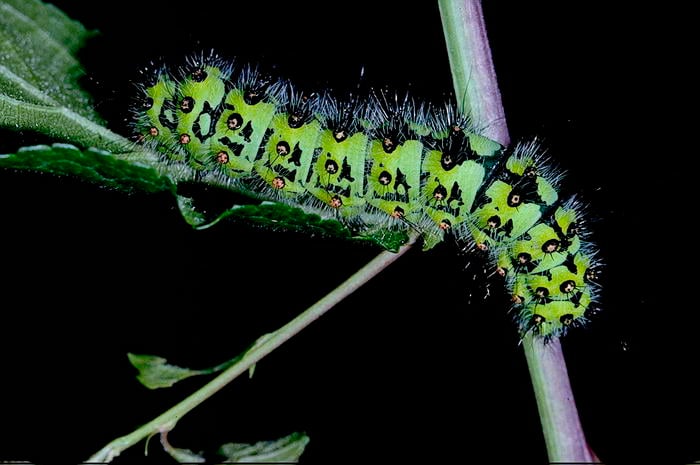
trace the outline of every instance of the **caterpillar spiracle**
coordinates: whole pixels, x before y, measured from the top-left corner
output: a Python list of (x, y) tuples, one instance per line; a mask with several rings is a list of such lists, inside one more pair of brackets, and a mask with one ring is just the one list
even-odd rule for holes
[(494, 272), (504, 278), (513, 302), (517, 323), (522, 334), (529, 331), (547, 338), (564, 334), (569, 328), (584, 324), (598, 297), (596, 278), (600, 264), (586, 234), (582, 202), (577, 199), (559, 197), (560, 172), (551, 166), (538, 141), (521, 142), (508, 149), (487, 138), (452, 104), (435, 105), (386, 91), (374, 91), (366, 98), (300, 92), (285, 79), (270, 76), (253, 65), (230, 63), (213, 53), (194, 55), (179, 67), (154, 66), (144, 71), (145, 81), (140, 84), (133, 122), (136, 139), (160, 154), (162, 162), (179, 173), (180, 180), (197, 180), (223, 186), (264, 199), (282, 202), (341, 221), (357, 236), (385, 229), (401, 230), (421, 235), (426, 250), (450, 236), (468, 249), (488, 256)]

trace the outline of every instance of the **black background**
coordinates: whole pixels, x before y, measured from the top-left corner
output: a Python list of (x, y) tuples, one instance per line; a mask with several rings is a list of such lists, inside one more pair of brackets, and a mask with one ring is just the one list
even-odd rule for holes
[[(157, 354), (180, 366), (207, 367), (232, 357), (263, 333), (276, 329), (324, 295), (377, 253), (374, 249), (336, 241), (225, 224), (195, 232), (180, 218), (171, 196), (115, 193), (74, 179), (8, 171), (0, 173), (0, 207), (2, 211), (2, 383), (0, 459), (74, 463), (84, 460), (111, 440), (134, 429), (193, 391), (204, 380), (190, 379), (169, 390), (149, 391), (136, 383), (126, 352)], [(576, 331), (563, 341), (577, 405), (590, 444), (605, 463), (683, 463), (700, 459), (696, 316), (692, 206), (685, 198), (683, 144), (661, 126), (668, 115), (658, 108), (667, 95), (660, 78), (664, 53), (655, 49), (651, 17), (637, 10), (617, 13), (577, 2), (485, 2), (485, 18), (512, 138), (542, 137), (558, 165), (567, 171), (564, 191), (579, 194), (590, 203), (592, 228), (605, 264), (603, 311), (587, 329)], [(547, 463), (547, 458), (526, 366), (510, 317), (494, 302), (470, 303), (464, 284), (471, 276), (448, 247), (424, 254), (416, 249), (258, 365), (254, 379), (240, 378), (188, 415), (169, 436), (174, 445), (212, 454), (224, 442), (255, 442), (305, 430), (311, 438), (303, 463), (428, 461), (432, 463)], [(263, 64), (306, 88), (352, 89), (358, 85), (387, 86), (437, 100), (446, 98), (452, 86), (436, 2), (364, 1), (326, 3), (320, 7), (300, 2), (197, 2), (185, 7), (171, 2), (58, 2), (68, 14), (101, 33), (81, 54), (98, 109), (116, 132), (125, 133), (129, 102), (138, 68), (158, 57), (178, 62), (190, 52), (213, 47), (224, 56)], [(153, 440), (146, 459), (142, 443), (125, 452), (115, 463), (171, 463)], [(18, 142), (4, 132), (3, 149)], [(25, 133), (21, 144), (42, 141)]]

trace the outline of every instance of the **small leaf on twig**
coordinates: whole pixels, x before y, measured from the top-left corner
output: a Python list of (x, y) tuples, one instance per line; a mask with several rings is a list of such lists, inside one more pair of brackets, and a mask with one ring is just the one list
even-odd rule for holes
[(209, 373), (211, 371), (205, 370), (193, 370), (168, 364), (166, 359), (161, 357), (150, 355), (139, 355), (128, 353), (129, 362), (139, 371), (137, 378), (146, 388), (153, 389), (170, 387), (179, 381), (190, 377)]
[(219, 454), (225, 457), (223, 463), (294, 463), (298, 462), (306, 447), (310, 440), (306, 434), (295, 432), (283, 438), (273, 441), (261, 441), (254, 444), (229, 443), (222, 445), (219, 450)]

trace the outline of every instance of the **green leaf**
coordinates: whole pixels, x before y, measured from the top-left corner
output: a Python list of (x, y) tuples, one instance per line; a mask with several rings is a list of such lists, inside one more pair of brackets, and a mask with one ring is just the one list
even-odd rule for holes
[(174, 191), (174, 187), (169, 178), (160, 174), (155, 168), (144, 163), (128, 161), (101, 150), (93, 149), (82, 150), (70, 144), (57, 143), (50, 146), (46, 145), (40, 145), (20, 148), (15, 154), (0, 154), (0, 168), (10, 168), (43, 172), (60, 176), (64, 175), (73, 176), (95, 183), (101, 186), (130, 191), (138, 190), (148, 192)]
[(241, 221), (262, 226), (273, 231), (283, 231), (300, 232), (320, 237), (351, 238), (351, 232), (337, 220), (331, 219), (325, 219), (314, 213), (308, 213), (299, 208), (285, 204), (266, 201), (256, 205), (249, 205), (237, 206), (222, 213), (216, 221), (225, 218), (229, 221), (237, 222)]
[(242, 222), (263, 227), (269, 230), (276, 231), (297, 232), (321, 238), (332, 238), (368, 242), (390, 251), (397, 251), (408, 239), (408, 235), (403, 231), (393, 231), (385, 229), (372, 231), (356, 237), (352, 231), (336, 219), (324, 218), (315, 213), (309, 213), (300, 208), (284, 204), (266, 201), (256, 205), (249, 205), (237, 206), (224, 212), (214, 221), (199, 228), (210, 226), (224, 219), (233, 222)]
[[(272, 231), (299, 232), (318, 237), (330, 238), (353, 239), (350, 230), (337, 220), (331, 219), (324, 219), (316, 213), (308, 213), (300, 208), (285, 204), (268, 201), (263, 201), (256, 204), (236, 205), (220, 213), (212, 219), (196, 208), (196, 198), (177, 195), (178, 208), (184, 220), (192, 226), (198, 229), (206, 229), (215, 225), (224, 220), (234, 223), (242, 223), (258, 226)], [(244, 196), (248, 192), (241, 192)]]
[(161, 357), (150, 355), (140, 355), (129, 353), (128, 356), (130, 362), (139, 372), (137, 378), (146, 388), (153, 389), (170, 387), (179, 381), (190, 377), (210, 373), (206, 370), (193, 370), (168, 364), (166, 359)]
[(298, 207), (269, 201), (264, 201), (258, 204), (237, 205), (224, 211), (210, 221), (205, 215), (196, 209), (194, 199), (178, 195), (178, 206), (183, 217), (187, 223), (198, 229), (205, 229), (215, 225), (223, 220), (234, 223), (243, 223), (260, 227), (272, 231), (301, 233), (315, 237), (332, 239), (344, 239), (371, 243), (384, 249), (395, 252), (408, 241), (408, 234), (404, 231), (396, 231), (385, 229), (373, 230), (357, 236), (338, 220), (322, 217), (315, 213), (309, 213)]
[(93, 33), (54, 7), (35, 0), (0, 0), (0, 115), (0, 128), (35, 131), (59, 139), (87, 147), (92, 146), (118, 153), (132, 152), (133, 145), (129, 141), (105, 128), (91, 103), (89, 95), (80, 88), (78, 81), (84, 73), (75, 55)]
[(59, 11), (36, 0), (1, 0), (0, 5), (0, 51), (3, 57), (0, 85), (4, 93), (19, 100), (37, 104), (52, 104), (67, 107), (98, 123), (99, 118), (93, 109), (88, 95), (81, 91), (77, 83), (83, 72), (79, 62), (75, 57), (75, 53), (93, 33), (86, 30), (83, 26), (69, 18)]
[(177, 204), (180, 212), (184, 220), (192, 227), (203, 229), (214, 224), (218, 221), (218, 218), (212, 222), (208, 223), (205, 215), (196, 209), (192, 198), (180, 195), (177, 195)]
[(61, 44), (69, 51), (74, 54), (81, 48), (85, 40), (96, 33), (93, 31), (89, 31), (80, 23), (71, 19), (64, 13), (53, 5), (44, 3), (37, 0), (2, 0), (0, 4), (2, 8), (12, 8), (17, 13), (32, 19), (36, 26), (47, 33), (52, 38), (54, 42)]
[(167, 360), (161, 357), (150, 355), (137, 355), (131, 353), (127, 354), (131, 363), (139, 372), (137, 379), (148, 388), (153, 389), (165, 387), (170, 387), (177, 382), (192, 376), (207, 375), (222, 371), (238, 363), (250, 349), (260, 342), (256, 341), (255, 343), (246, 349), (240, 354), (233, 358), (216, 366), (208, 368), (196, 370), (189, 369), (167, 364)]
[(253, 444), (229, 443), (222, 445), (219, 450), (219, 454), (225, 457), (224, 463), (294, 463), (298, 462), (300, 457), (303, 453), (310, 439), (306, 434), (296, 432), (285, 437), (275, 441), (263, 441)]

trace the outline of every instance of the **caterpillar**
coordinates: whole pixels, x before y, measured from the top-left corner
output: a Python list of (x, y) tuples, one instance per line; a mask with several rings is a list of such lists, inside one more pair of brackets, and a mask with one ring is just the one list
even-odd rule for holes
[(349, 93), (343, 96), (298, 91), (289, 81), (266, 73), (256, 66), (228, 62), (213, 52), (193, 55), (178, 67), (152, 66), (144, 70), (144, 82), (139, 83), (132, 127), (137, 141), (159, 154), (162, 163), (178, 173), (178, 181), (196, 180), (229, 188), (258, 198), (286, 203), (341, 221), (357, 236), (384, 230), (404, 231), (421, 236), (425, 251), (450, 237), (466, 250), (486, 256), (493, 272), (504, 280), (511, 295), (515, 318), (521, 334), (531, 332), (545, 338), (563, 335), (569, 329), (584, 324), (598, 300), (597, 276), (600, 265), (586, 231), (584, 205), (577, 198), (561, 199), (559, 193), (562, 174), (553, 167), (537, 141), (521, 142), (508, 149), (482, 135), (477, 127), (451, 103), (439, 105), (383, 90), (373, 90), (366, 96)]

